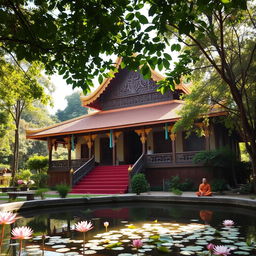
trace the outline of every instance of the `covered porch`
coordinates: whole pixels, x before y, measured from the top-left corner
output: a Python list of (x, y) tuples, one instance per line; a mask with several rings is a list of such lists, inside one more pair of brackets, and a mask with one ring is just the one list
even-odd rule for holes
[[(134, 173), (143, 172), (148, 169), (154, 169), (187, 167), (198, 166), (191, 161), (197, 152), (216, 147), (212, 130), (212, 137), (209, 136), (210, 132), (206, 129), (203, 137), (198, 137), (194, 134), (187, 138), (185, 133), (181, 132), (175, 134), (171, 131), (174, 123), (166, 123), (147, 126), (140, 126), (132, 128), (126, 128), (122, 129), (101, 131), (97, 133), (80, 134), (65, 136), (60, 136), (53, 138), (48, 138), (49, 156), (49, 186), (60, 183), (75, 184), (84, 176), (88, 173), (96, 166), (110, 166), (127, 165), (131, 167)], [(52, 151), (60, 146), (66, 147), (68, 159), (64, 160), (52, 160)], [(72, 158), (72, 150), (74, 151), (75, 159)]]

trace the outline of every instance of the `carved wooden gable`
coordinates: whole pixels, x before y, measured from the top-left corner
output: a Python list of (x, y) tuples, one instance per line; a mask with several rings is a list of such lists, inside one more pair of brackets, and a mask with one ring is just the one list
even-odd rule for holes
[(148, 104), (158, 102), (165, 101), (173, 99), (173, 93), (170, 91), (163, 95), (155, 90), (159, 87), (155, 84), (157, 83), (152, 80), (145, 80), (140, 73), (123, 69), (117, 73), (115, 78), (113, 78), (108, 86), (105, 91), (96, 101), (89, 105), (98, 109), (106, 110), (134, 106)]

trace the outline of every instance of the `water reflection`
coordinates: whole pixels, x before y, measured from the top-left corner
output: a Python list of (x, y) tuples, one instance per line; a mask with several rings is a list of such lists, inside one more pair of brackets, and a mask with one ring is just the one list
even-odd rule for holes
[(200, 210), (199, 215), (201, 219), (202, 220), (203, 220), (205, 224), (210, 224), (211, 220), (212, 220), (213, 212), (214, 211), (206, 210)]
[[(22, 218), (16, 222), (16, 226), (28, 225), (35, 231), (33, 240), (26, 243), (26, 255), (42, 255), (42, 235), (46, 236), (44, 248), (45, 248), (45, 256), (56, 255), (78, 255), (82, 253), (82, 234), (71, 230), (75, 223), (85, 220), (89, 220), (93, 222), (94, 228), (86, 234), (86, 241), (88, 241), (86, 253), (94, 255), (101, 255), (103, 256), (112, 255), (116, 256), (122, 253), (130, 254), (134, 254), (131, 245), (132, 239), (144, 239), (145, 246), (141, 250), (142, 255), (163, 255), (159, 248), (163, 246), (172, 251), (172, 255), (197, 255), (196, 251), (205, 252), (205, 246), (210, 242), (231, 246), (235, 246), (236, 242), (241, 244), (235, 250), (245, 253), (243, 255), (256, 255), (254, 247), (256, 242), (256, 221), (255, 212), (246, 209), (227, 207), (206, 207), (203, 209), (194, 205), (181, 205), (156, 203), (134, 204), (130, 204), (119, 204), (95, 206), (88, 208), (84, 207), (72, 207), (72, 209), (54, 209), (45, 211), (40, 215), (34, 212), (21, 212)], [(221, 224), (224, 219), (233, 219), (237, 226), (229, 230), (223, 229)], [(5, 240), (5, 252), (12, 256), (17, 255), (17, 246), (9, 246), (10, 241)], [(104, 222), (109, 221), (108, 233), (105, 231)], [(108, 249), (105, 246), (121, 242), (120, 244)], [(228, 238), (233, 236), (233, 240)]]

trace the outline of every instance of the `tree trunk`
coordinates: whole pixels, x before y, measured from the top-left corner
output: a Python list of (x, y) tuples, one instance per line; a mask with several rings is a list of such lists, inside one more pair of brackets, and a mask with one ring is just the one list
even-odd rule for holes
[(12, 185), (14, 185), (14, 180), (16, 172), (18, 168), (19, 154), (19, 131), (16, 127), (15, 132), (15, 137), (13, 153), (13, 158), (12, 175)]
[(252, 168), (252, 178), (253, 192), (256, 193), (256, 148), (252, 147), (251, 148), (251, 152), (249, 152), (251, 160)]
[(15, 110), (15, 120), (14, 118), (15, 124), (15, 137), (13, 153), (13, 158), (12, 175), (12, 182), (11, 182), (14, 187), (15, 177), (16, 173), (18, 169), (19, 157), (19, 132), (20, 118), (23, 107), (21, 107), (21, 103), (18, 99)]

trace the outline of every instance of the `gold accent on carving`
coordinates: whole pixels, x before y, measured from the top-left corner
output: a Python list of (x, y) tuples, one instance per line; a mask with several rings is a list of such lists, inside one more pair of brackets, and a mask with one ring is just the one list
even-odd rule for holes
[(117, 140), (119, 137), (122, 133), (121, 131), (120, 131), (116, 132), (114, 132), (114, 136)]
[(153, 128), (148, 128), (144, 129), (139, 129), (134, 131), (138, 134), (139, 137), (140, 135), (140, 139), (143, 145), (144, 143), (145, 145), (146, 140), (147, 142), (147, 137), (150, 132), (152, 129)]
[(94, 141), (97, 137), (99, 135), (95, 134), (92, 134), (94, 135), (91, 135), (92, 140)]
[(140, 129), (136, 130), (135, 129), (135, 134), (136, 132), (138, 136), (142, 136), (140, 135), (142, 134), (144, 130)]
[(169, 135), (171, 140), (174, 141), (175, 141), (176, 138), (176, 134), (174, 133), (172, 133)]
[(210, 131), (209, 127), (207, 127), (204, 129), (204, 133), (205, 137), (209, 137), (210, 135)]
[(129, 174), (132, 170), (132, 166), (130, 165), (129, 165), (128, 170)]
[(152, 131), (152, 128), (149, 128), (145, 129), (146, 136), (147, 135)]

